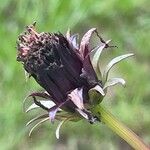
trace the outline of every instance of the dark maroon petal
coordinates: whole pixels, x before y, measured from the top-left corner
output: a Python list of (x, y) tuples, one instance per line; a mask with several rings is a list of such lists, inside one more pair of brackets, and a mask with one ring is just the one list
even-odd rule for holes
[(35, 96), (40, 97), (47, 99), (51, 99), (52, 97), (48, 94), (45, 92), (34, 92), (30, 94), (29, 94), (27, 98), (30, 97), (34, 97), (32, 96), (37, 97)]
[(74, 103), (76, 107), (80, 109), (84, 109), (83, 96), (83, 88), (76, 88), (76, 89), (72, 91), (72, 92), (68, 94), (69, 99)]
[(97, 84), (98, 80), (97, 75), (96, 74), (91, 63), (90, 58), (88, 55), (84, 60), (83, 62), (83, 66), (82, 75), (83, 77), (87, 78), (88, 83), (94, 85), (95, 85), (96, 82)]
[(63, 41), (60, 40), (59, 44), (55, 45), (58, 47), (56, 47), (59, 51), (59, 55), (61, 59), (63, 65), (67, 68), (68, 72), (69, 72), (74, 76), (79, 76), (81, 72), (82, 67), (82, 63), (78, 56), (77, 55), (73, 50), (69, 49), (69, 47), (64, 46), (64, 45)]
[(83, 60), (87, 55), (88, 55), (90, 51), (89, 50), (89, 45), (90, 39), (92, 35), (96, 30), (96, 28), (94, 28), (90, 29), (87, 33), (85, 33), (81, 41), (80, 45), (80, 49), (79, 50), (82, 57)]
[(75, 34), (70, 37), (70, 41), (73, 46), (75, 49), (79, 49), (79, 44), (78, 46), (77, 40), (79, 36), (78, 34)]
[(66, 104), (68, 104), (66, 103), (70, 100), (67, 100), (63, 102), (57, 105), (56, 105), (49, 109), (49, 118), (51, 122), (54, 122), (56, 114), (61, 107)]
[(58, 106), (55, 106), (50, 109), (52, 110), (49, 110), (49, 116), (50, 122), (52, 122), (53, 123), (55, 119), (56, 114), (59, 108)]
[(36, 80), (53, 98), (55, 100), (54, 103), (58, 103), (61, 102), (62, 99), (64, 99), (64, 94), (60, 91), (60, 87), (58, 87), (54, 80), (52, 80), (48, 73), (48, 70), (42, 70), (40, 71), (39, 72), (38, 76)]
[(94, 31), (95, 33), (96, 29), (97, 28), (93, 28), (91, 29), (86, 33), (85, 34), (83, 37), (81, 41), (80, 48), (79, 50), (82, 56), (83, 61), (83, 65), (82, 76), (88, 79), (86, 80), (91, 84), (96, 84), (94, 83), (98, 81), (98, 80), (95, 72), (92, 65), (90, 60), (90, 56), (89, 56), (91, 49), (90, 51), (89, 45), (90, 39)]

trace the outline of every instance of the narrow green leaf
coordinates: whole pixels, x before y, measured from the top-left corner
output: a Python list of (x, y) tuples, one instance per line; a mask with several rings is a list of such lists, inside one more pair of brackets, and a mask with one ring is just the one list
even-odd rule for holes
[(88, 120), (89, 119), (88, 116), (83, 110), (76, 108), (76, 111), (84, 118)]
[(80, 120), (82, 118), (77, 115), (70, 113), (66, 113), (65, 111), (65, 114), (62, 110), (61, 112), (57, 113), (55, 118), (57, 119), (55, 120), (63, 121), (61, 120), (66, 120), (64, 119), (70, 118), (70, 122), (71, 121), (75, 122)]
[(39, 122), (32, 127), (29, 133), (29, 135), (30, 137), (32, 133), (35, 128), (41, 124), (47, 121), (48, 119), (49, 121), (49, 117), (48, 117), (44, 119)]
[(26, 96), (23, 101), (23, 109), (24, 113), (26, 110), (25, 106), (27, 99), (28, 101), (29, 96)]
[(26, 82), (27, 82), (30, 76), (30, 75), (25, 69), (25, 78)]
[[(54, 106), (55, 105), (52, 101), (48, 101), (40, 100), (42, 101), (38, 101), (47, 108), (50, 108)], [(28, 112), (34, 109), (39, 108), (39, 106), (34, 103), (30, 105), (25, 112), (27, 113)]]
[(27, 100), (32, 100), (33, 102), (33, 97), (39, 97), (44, 98), (45, 101), (51, 101), (50, 96), (46, 91), (44, 92), (34, 92), (25, 97), (25, 99), (23, 101), (23, 110), (26, 111), (25, 105)]
[(56, 134), (56, 138), (59, 139), (60, 131), (61, 126), (68, 121), (72, 119), (72, 117), (70, 117), (66, 118), (66, 119), (61, 121), (58, 125), (55, 133)]
[(92, 59), (92, 63), (93, 67), (96, 72), (98, 77), (101, 78), (101, 72), (99, 67), (99, 63), (101, 54), (104, 49), (106, 45), (107, 44), (112, 40), (107, 40), (109, 41), (105, 41), (107, 42), (101, 46), (95, 47), (97, 48), (92, 51), (96, 51)]
[(107, 80), (110, 69), (116, 64), (124, 59), (125, 59), (134, 55), (135, 54), (129, 53), (131, 54), (127, 54), (119, 56), (111, 60), (106, 67), (103, 74), (103, 82), (104, 84)]
[(60, 127), (64, 124), (65, 120), (64, 120), (60, 122), (57, 127), (55, 134), (56, 134), (56, 138), (59, 139)]
[(112, 78), (108, 80), (105, 84), (103, 88), (103, 90), (106, 90), (108, 87), (113, 86), (117, 84), (120, 84), (124, 86), (125, 84), (125, 80), (121, 78)]
[(28, 112), (34, 109), (39, 108), (39, 106), (34, 103), (30, 105), (25, 112), (27, 113)]
[(32, 123), (40, 119), (46, 118), (49, 117), (48, 114), (43, 114), (41, 115), (36, 117), (32, 119), (28, 122), (27, 122), (26, 126), (28, 126)]
[(69, 40), (70, 40), (71, 32), (69, 27), (66, 34), (66, 38)]
[(96, 86), (90, 89), (90, 91), (96, 90), (98, 92), (103, 96), (105, 95), (104, 90), (102, 89), (103, 88), (98, 85), (96, 85)]

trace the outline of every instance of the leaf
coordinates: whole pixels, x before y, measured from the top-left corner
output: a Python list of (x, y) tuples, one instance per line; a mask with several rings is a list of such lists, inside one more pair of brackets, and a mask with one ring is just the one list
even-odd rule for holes
[(82, 110), (78, 108), (76, 108), (76, 111), (84, 118), (88, 120), (89, 119), (87, 114)]
[(57, 127), (55, 134), (56, 134), (56, 138), (59, 139), (60, 127), (64, 124), (65, 120), (61, 121)]
[(111, 78), (113, 79), (109, 79), (105, 84), (103, 88), (104, 90), (111, 86), (113, 86), (117, 84), (120, 84), (124, 86), (125, 84), (125, 80), (121, 78)]
[(45, 91), (46, 92), (34, 92), (25, 97), (25, 99), (23, 101), (23, 109), (25, 112), (25, 104), (28, 99), (28, 98), (33, 97), (31, 98), (35, 97), (38, 97), (45, 98), (45, 100), (48, 99), (46, 100), (51, 100), (52, 99), (50, 95)]
[(56, 138), (59, 139), (60, 131), (61, 126), (67, 121), (69, 121), (70, 117), (68, 118), (67, 118), (59, 123), (56, 130), (55, 135), (56, 133)]
[(46, 121), (49, 120), (49, 117), (46, 118), (40, 121), (32, 127), (29, 133), (29, 135), (30, 137), (32, 133), (35, 128)]
[(76, 122), (80, 120), (81, 118), (77, 115), (68, 113), (64, 114), (61, 114), (57, 113), (55, 117), (57, 120), (61, 121), (65, 119), (70, 118), (70, 121)]
[(96, 72), (99, 78), (100, 76), (101, 78), (101, 72), (99, 68), (99, 62), (101, 54), (104, 49), (106, 45), (107, 44), (112, 40), (107, 40), (109, 41), (105, 41), (107, 42), (101, 46), (96, 47), (93, 51), (96, 51), (92, 59), (92, 63), (93, 67)]
[[(46, 101), (43, 100), (39, 101), (39, 102), (47, 108), (49, 109), (55, 105), (54, 102), (50, 101)], [(34, 109), (39, 108), (39, 106), (34, 103), (32, 104), (31, 104), (25, 112), (27, 113), (28, 112)]]
[(43, 114), (41, 115), (36, 117), (27, 122), (26, 126), (28, 126), (32, 123), (40, 119), (46, 118), (49, 117), (48, 114)]
[(71, 32), (69, 28), (68, 29), (66, 35), (67, 40), (70, 40)]
[(25, 72), (25, 78), (26, 82), (27, 82), (30, 76), (30, 74), (25, 70), (24, 74)]
[(134, 55), (135, 54), (129, 53), (131, 54), (127, 54), (119, 56), (111, 60), (106, 67), (103, 74), (103, 82), (105, 83), (107, 81), (108, 75), (109, 72), (112, 67), (116, 64), (124, 59), (125, 59)]
[(27, 99), (28, 101), (29, 96), (29, 95), (25, 97), (23, 101), (23, 110), (25, 113), (25, 106)]
[(94, 90), (98, 91), (103, 97), (105, 95), (104, 91), (100, 85), (96, 85), (96, 86), (90, 89), (90, 91)]
[(28, 112), (34, 109), (39, 108), (39, 106), (34, 103), (30, 105), (25, 112), (27, 113)]

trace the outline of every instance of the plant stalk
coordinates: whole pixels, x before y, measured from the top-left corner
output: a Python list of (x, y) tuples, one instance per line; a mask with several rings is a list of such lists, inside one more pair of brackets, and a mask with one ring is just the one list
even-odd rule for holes
[(106, 109), (99, 105), (100, 106), (95, 106), (97, 107), (93, 109), (93, 111), (98, 118), (104, 123), (114, 132), (127, 142), (130, 146), (136, 150), (150, 150), (150, 147), (147, 146), (140, 137), (139, 137), (131, 130), (122, 123), (116, 118), (108, 111)]

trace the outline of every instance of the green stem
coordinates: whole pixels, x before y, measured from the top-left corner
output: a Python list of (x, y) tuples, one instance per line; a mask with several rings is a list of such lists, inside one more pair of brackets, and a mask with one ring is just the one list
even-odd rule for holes
[(93, 109), (93, 111), (100, 120), (104, 123), (117, 134), (123, 139), (132, 147), (136, 150), (150, 150), (150, 147), (149, 147), (144, 143), (140, 137), (139, 137), (131, 130), (122, 123), (111, 114), (111, 113), (101, 106), (97, 106), (97, 107)]

